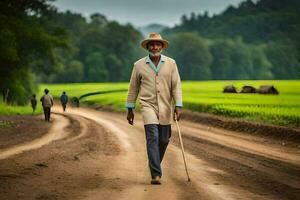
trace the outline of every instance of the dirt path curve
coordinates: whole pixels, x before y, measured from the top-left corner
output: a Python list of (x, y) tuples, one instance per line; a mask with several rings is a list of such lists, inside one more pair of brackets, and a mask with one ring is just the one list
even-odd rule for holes
[[(192, 182), (187, 182), (177, 135), (176, 127), (172, 126), (173, 132), (172, 139), (163, 162), (163, 177), (161, 186), (153, 186), (149, 184), (150, 178), (147, 162), (144, 131), (141, 116), (137, 113), (134, 126), (128, 125), (123, 114), (101, 112), (86, 108), (69, 108), (64, 115), (57, 115), (52, 127), (52, 131), (56, 126), (56, 136), (52, 135), (46, 139), (41, 138), (26, 144), (13, 147), (9, 154), (0, 152), (0, 182), (1, 185), (0, 195), (7, 199), (147, 199), (288, 199), (300, 199), (300, 153), (299, 146), (286, 144), (282, 146), (282, 141), (275, 141), (253, 135), (230, 132), (185, 121), (180, 122), (181, 129), (185, 146), (188, 166)], [(57, 113), (61, 113), (61, 108), (56, 107), (52, 110)], [(38, 141), (43, 141), (42, 145), (38, 145)]]
[(22, 153), (22, 152), (31, 150), (39, 148), (53, 141), (57, 140), (62, 139), (68, 135), (68, 132), (63, 132), (63, 130), (69, 123), (68, 119), (64, 117), (57, 115), (52, 116), (53, 119), (54, 117), (55, 122), (47, 134), (40, 138), (38, 138), (30, 142), (25, 143), (18, 145), (13, 146), (2, 150), (0, 150), (0, 160), (7, 158), (14, 155)]

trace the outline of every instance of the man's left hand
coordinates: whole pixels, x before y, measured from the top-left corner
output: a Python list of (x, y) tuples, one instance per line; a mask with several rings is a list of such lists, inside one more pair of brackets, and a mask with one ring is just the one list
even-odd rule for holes
[(176, 120), (179, 121), (180, 120), (182, 111), (181, 112), (181, 107), (175, 107), (174, 114), (174, 120), (178, 119)]

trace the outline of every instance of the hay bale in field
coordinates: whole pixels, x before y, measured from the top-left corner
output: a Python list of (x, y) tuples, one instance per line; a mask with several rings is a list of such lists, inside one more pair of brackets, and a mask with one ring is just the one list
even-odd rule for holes
[(272, 85), (263, 85), (258, 89), (258, 93), (263, 94), (279, 94), (278, 90)]
[(223, 93), (237, 93), (236, 87), (235, 87), (232, 85), (227, 85), (229, 86), (225, 86), (223, 90)]
[(256, 88), (255, 88), (252, 86), (245, 85), (247, 86), (243, 86), (241, 92), (239, 93), (256, 93)]

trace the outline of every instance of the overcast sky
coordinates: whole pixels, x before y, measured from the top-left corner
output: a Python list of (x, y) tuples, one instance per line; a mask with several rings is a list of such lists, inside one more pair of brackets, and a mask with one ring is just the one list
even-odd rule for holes
[(184, 14), (188, 15), (192, 12), (199, 13), (204, 13), (205, 9), (211, 14), (220, 13), (230, 5), (236, 6), (243, 0), (57, 0), (53, 3), (62, 11), (69, 10), (81, 13), (87, 17), (91, 14), (97, 12), (105, 15), (110, 20), (116, 20), (122, 23), (130, 23), (136, 26), (144, 26), (153, 23), (157, 23), (172, 26), (180, 22), (180, 17)]

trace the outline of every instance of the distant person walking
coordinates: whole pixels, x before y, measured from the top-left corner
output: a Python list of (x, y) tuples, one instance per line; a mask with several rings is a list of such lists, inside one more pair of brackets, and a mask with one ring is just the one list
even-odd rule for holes
[(30, 99), (32, 110), (33, 108), (32, 115), (33, 115), (36, 109), (37, 103), (36, 96), (34, 93)]
[(65, 112), (68, 101), (68, 96), (64, 90), (62, 94), (60, 97), (61, 104), (63, 108), (64, 113)]
[[(173, 118), (179, 120), (181, 115), (182, 99), (181, 81), (175, 60), (161, 54), (162, 50), (168, 47), (168, 41), (164, 40), (158, 33), (151, 33), (148, 38), (141, 42), (141, 46), (148, 51), (148, 55), (134, 63), (131, 77), (129, 87), (126, 105), (128, 109), (127, 118), (129, 124), (133, 125), (135, 103), (139, 94), (139, 100), (144, 123), (150, 172), (152, 177), (151, 184), (161, 184), (161, 177), (162, 175), (161, 164), (171, 136), (171, 128), (172, 112), (174, 112)], [(173, 100), (175, 104), (171, 105)]]
[(46, 121), (50, 122), (50, 118), (51, 108), (53, 105), (53, 97), (49, 94), (49, 90), (47, 89), (45, 89), (44, 92), (45, 94), (42, 96), (40, 100), (42, 103), (43, 108), (45, 117), (45, 121)]

